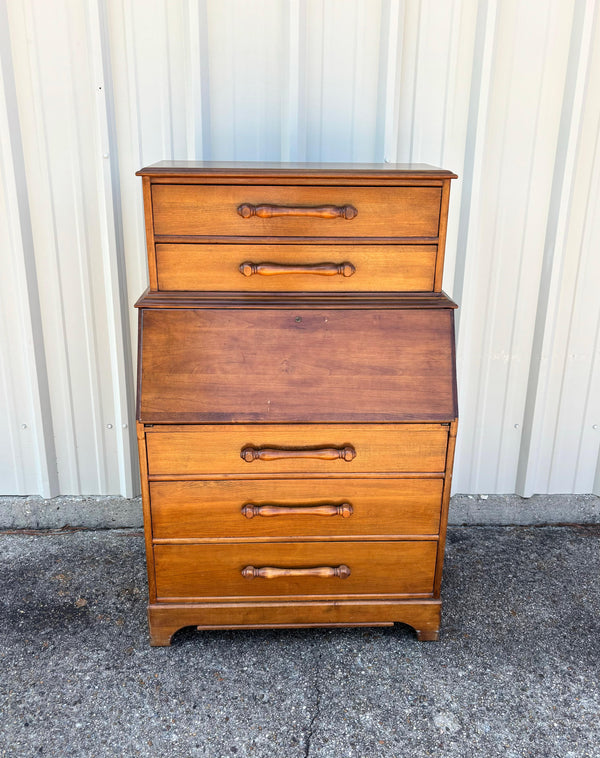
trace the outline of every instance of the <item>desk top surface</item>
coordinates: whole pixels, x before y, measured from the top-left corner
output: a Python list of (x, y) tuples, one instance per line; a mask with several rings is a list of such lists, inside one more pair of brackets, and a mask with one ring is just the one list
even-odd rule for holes
[(164, 160), (141, 169), (135, 173), (139, 176), (205, 176), (209, 175), (239, 177), (254, 175), (258, 173), (268, 176), (308, 177), (313, 176), (375, 177), (382, 178), (388, 177), (417, 178), (457, 178), (453, 172), (425, 164), (373, 163), (267, 162), (178, 161)]

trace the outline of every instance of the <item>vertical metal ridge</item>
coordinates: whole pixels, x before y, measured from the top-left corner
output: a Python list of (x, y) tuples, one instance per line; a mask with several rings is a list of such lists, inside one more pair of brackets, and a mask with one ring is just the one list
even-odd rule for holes
[(400, 77), (401, 53), (399, 37), (400, 33), (400, 0), (387, 0), (383, 5), (380, 23), (380, 45), (377, 110), (378, 114), (375, 139), (375, 160), (393, 163), (397, 161), (398, 139), (398, 112), (399, 102), (398, 81)]
[[(594, 494), (600, 495), (600, 397), (597, 389), (600, 385), (600, 318), (597, 323), (593, 343), (591, 365), (588, 378), (585, 402), (585, 417), (584, 421), (588, 437), (593, 434), (593, 441), (587, 445), (595, 450), (595, 464), (591, 472), (592, 485), (591, 489)], [(584, 230), (584, 248), (590, 254), (600, 247), (600, 230), (593, 220), (600, 218), (600, 117), (596, 122), (596, 138), (592, 174), (595, 186), (590, 188), (589, 200), (594, 199), (594, 207), (586, 217), (586, 226)], [(578, 457), (578, 467), (577, 476), (580, 477), (581, 453)], [(585, 433), (582, 428), (581, 439), (581, 446), (585, 444)], [(596, 239), (589, 239), (595, 234)], [(590, 459), (593, 454), (590, 450)]]
[(452, 183), (451, 200), (449, 208), (446, 237), (444, 267), (444, 290), (454, 297), (457, 256), (457, 240), (460, 222), (461, 202), (467, 146), (467, 134), (469, 126), (469, 107), (474, 69), (474, 57), (478, 10), (477, 5), (473, 0), (454, 0), (449, 21), (447, 61), (447, 75), (444, 82), (443, 113), (444, 126), (441, 131), (439, 164), (455, 171), (458, 175), (458, 179)]
[[(467, 357), (475, 321), (475, 303), (464, 299), (465, 289), (476, 290), (477, 259), (481, 232), (482, 185), (485, 168), (485, 147), (490, 104), (497, 26), (496, 22), (497, 12), (496, 0), (478, 6), (474, 55), (474, 69), (472, 78), (467, 127), (463, 188), (460, 212), (454, 282), (454, 295), (460, 307), (457, 316), (457, 352), (459, 399), (469, 397), (476, 391), (477, 385), (473, 373), (469, 373)], [(461, 403), (461, 428), (457, 437), (457, 448), (453, 484), (456, 491), (463, 492), (477, 491), (475, 476), (472, 438), (469, 434), (469, 415), (466, 411), (465, 405)], [(476, 415), (471, 413), (471, 424)], [(468, 269), (467, 262), (472, 263)]]
[(423, 0), (419, 0), (417, 4), (417, 16), (415, 42), (413, 84), (411, 100), (410, 123), (410, 139), (408, 147), (408, 158), (409, 162), (417, 162), (415, 155), (416, 112), (417, 84), (419, 77), (419, 59), (421, 44), (422, 28), (423, 6)]
[(116, 443), (116, 460), (120, 494), (131, 498), (138, 491), (133, 482), (136, 472), (134, 412), (132, 348), (126, 315), (129, 301), (126, 274), (118, 155), (112, 70), (108, 32), (108, 17), (105, 0), (90, 0), (90, 16), (88, 22), (94, 73), (103, 83), (103, 94), (98, 93), (96, 110), (98, 137), (96, 147), (97, 184), (101, 210), (100, 226), (103, 255), (103, 268), (105, 281), (104, 298), (107, 316), (108, 336), (112, 370), (113, 426)]
[(353, 114), (349, 124), (349, 145), (350, 159), (354, 161), (359, 161), (362, 159), (355, 153), (359, 152), (355, 143), (356, 129), (356, 106), (358, 98), (357, 92), (359, 85), (358, 70), (359, 72), (358, 62), (361, 52), (363, 35), (358, 33), (359, 26), (364, 35), (364, 25), (363, 2), (358, 2), (356, 6), (356, 19), (353, 30), (353, 47), (354, 53), (351, 64), (352, 74), (351, 76), (353, 85), (351, 91), (349, 111)]
[[(74, 254), (77, 260), (80, 295), (80, 316), (82, 320), (86, 370), (88, 375), (90, 414), (86, 421), (91, 427), (88, 434), (96, 459), (95, 472), (91, 472), (91, 478), (95, 478), (95, 484), (88, 480), (89, 487), (101, 492), (106, 491), (108, 473), (106, 444), (102, 433), (104, 410), (101, 371), (96, 359), (99, 353), (99, 344), (97, 330), (98, 325), (94, 317), (98, 295), (94, 286), (90, 263), (93, 258), (91, 254), (95, 247), (96, 239), (92, 243), (84, 202), (87, 192), (82, 169), (85, 159), (85, 152), (77, 119), (78, 101), (73, 73), (80, 70), (74, 57), (74, 40), (79, 30), (73, 30), (72, 20), (67, 13), (64, 20), (66, 42), (65, 46), (69, 64), (65, 79), (69, 86), (66, 90), (68, 113), (65, 119), (72, 149), (69, 154), (69, 164), (73, 203), (73, 227), (76, 239)], [(75, 443), (74, 450), (78, 472), (84, 469), (82, 454), (87, 458), (89, 451), (82, 441), (77, 422), (76, 398), (72, 398), (72, 412)], [(70, 376), (77, 371), (74, 363), (78, 362), (81, 348), (79, 343), (74, 351), (70, 344), (72, 340), (66, 334), (67, 356), (67, 370)], [(103, 88), (104, 82), (95, 82), (95, 90)], [(70, 381), (71, 392), (77, 392)], [(78, 484), (82, 488), (81, 475)], [(78, 358), (73, 358), (73, 352), (77, 354)]]
[(438, 165), (444, 165), (445, 140), (448, 128), (447, 125), (448, 120), (449, 98), (451, 87), (451, 76), (454, 67), (452, 64), (454, 48), (453, 39), (455, 35), (455, 28), (456, 2), (450, 3), (450, 19), (448, 39), (448, 45), (445, 68), (446, 72), (443, 94), (442, 119), (440, 132), (441, 136), (437, 161)]
[(187, 27), (184, 34), (184, 42), (186, 50), (186, 64), (184, 73), (185, 79), (185, 104), (186, 160), (199, 160), (202, 153), (201, 145), (202, 137), (202, 117), (201, 113), (202, 103), (200, 80), (200, 35), (199, 0), (187, 0)]
[[(509, 485), (511, 492), (515, 485), (516, 473), (512, 460), (515, 443), (511, 437), (518, 435), (520, 444), (524, 399), (519, 378), (519, 339), (522, 333), (523, 309), (520, 304), (528, 300), (520, 296), (525, 279), (525, 285), (532, 279), (526, 275), (526, 263), (531, 252), (526, 245), (530, 234), (529, 211), (535, 203), (533, 195), (536, 191), (536, 145), (540, 139), (540, 122), (545, 92), (544, 80), (546, 76), (548, 55), (550, 54), (551, 32), (551, 11), (541, 18), (544, 29), (544, 42), (540, 49), (542, 62), (539, 74), (540, 80), (532, 112), (531, 147), (529, 166), (524, 181), (527, 212), (519, 237), (518, 254), (518, 264), (515, 279), (517, 287), (512, 323), (507, 343), (509, 348), (507, 352), (509, 357), (503, 392), (501, 420), (498, 437), (498, 465), (494, 486), (494, 492)], [(511, 66), (515, 72), (514, 58)], [(503, 484), (510, 478), (510, 485)]]
[(199, 106), (201, 110), (201, 130), (200, 153), (197, 146), (197, 158), (206, 160), (212, 153), (212, 133), (210, 116), (211, 106), (210, 69), (211, 65), (208, 35), (208, 19), (207, 0), (198, 0), (199, 6), (198, 32), (199, 40), (199, 57), (197, 63), (200, 73), (200, 89)]
[(298, 19), (299, 31), (297, 65), (298, 67), (298, 102), (297, 107), (298, 111), (297, 124), (297, 151), (295, 160), (302, 161), (308, 160), (308, 131), (307, 80), (308, 12), (306, 3), (300, 1)]
[[(585, 461), (582, 461), (589, 426), (596, 427), (595, 433), (596, 463), (591, 481), (593, 489), (596, 470), (600, 459), (600, 403), (596, 399), (595, 392), (600, 385), (600, 308), (596, 307), (596, 326), (593, 337), (589, 371), (582, 403), (582, 422), (579, 428), (576, 462), (572, 486), (573, 492), (586, 492), (587, 486), (581, 487), (579, 480), (587, 480)], [(589, 270), (583, 267), (587, 263), (585, 253), (599, 248), (591, 243), (593, 220), (600, 218), (600, 142), (600, 118), (596, 118), (595, 142), (592, 157), (591, 181), (588, 190), (581, 243), (579, 247), (580, 256), (578, 262), (576, 300), (581, 300), (581, 279), (589, 276)], [(575, 312), (573, 311), (569, 332), (574, 331)], [(590, 406), (596, 406), (592, 416), (590, 412)], [(593, 423), (592, 418), (598, 418), (598, 423)], [(591, 186), (594, 181), (596, 186)]]
[(157, 88), (163, 105), (160, 109), (161, 119), (161, 139), (163, 150), (162, 157), (175, 159), (173, 127), (173, 98), (171, 84), (171, 72), (172, 58), (170, 48), (170, 26), (169, 19), (170, 15), (169, 8), (174, 7), (169, 5), (167, 0), (163, 0), (160, 9), (163, 22), (160, 26), (162, 40), (161, 40), (164, 51), (163, 64), (161, 68), (161, 81)]
[[(472, 250), (479, 222), (478, 214), (481, 203), (480, 187), (484, 168), (484, 145), (487, 128), (495, 32), (496, 0), (478, 6), (474, 51), (473, 56), (474, 62), (470, 88), (469, 109), (465, 139), (465, 153), (457, 237), (457, 251), (455, 260), (453, 296), (461, 306), (465, 284), (467, 255)], [(457, 311), (457, 328), (461, 321), (462, 308)]]
[[(324, 160), (323, 151), (323, 138), (324, 110), (323, 95), (324, 97), (323, 77), (319, 78), (319, 122), (318, 139), (317, 158), (320, 162)], [(323, 70), (323, 62), (325, 59), (325, 29), (326, 23), (325, 0), (321, 0), (321, 19), (320, 52), (321, 70)]]
[[(404, 11), (401, 25), (402, 37), (400, 44), (401, 59), (400, 64), (400, 84), (398, 88), (399, 99), (398, 106), (398, 122), (396, 156), (399, 162), (410, 162), (412, 154), (412, 126), (416, 79), (416, 51), (415, 47), (418, 34), (418, 16), (420, 12), (421, 0), (417, 4), (411, 3), (404, 4)], [(415, 22), (415, 12), (417, 16), (417, 22)]]
[(280, 160), (285, 161), (299, 161), (299, 118), (300, 84), (299, 78), (300, 62), (300, 0), (289, 0), (286, 7), (284, 37), (286, 41), (287, 54), (285, 60), (285, 67), (281, 116), (281, 131)]
[[(597, 10), (590, 44), (582, 112), (577, 125), (578, 143), (568, 229), (565, 238), (565, 264), (561, 281), (559, 312), (569, 311), (568, 318), (560, 319), (565, 326), (563, 339), (564, 351), (562, 358), (564, 370), (561, 382), (549, 485), (551, 489), (566, 487), (577, 493), (588, 492), (593, 489), (600, 448), (600, 396), (591, 388), (600, 386), (598, 345), (600, 322), (600, 302), (597, 296), (597, 282), (600, 275), (600, 261), (596, 253), (600, 244), (600, 200), (600, 144), (600, 18)], [(567, 471), (573, 475), (567, 478)]]
[(125, 50), (127, 58), (127, 70), (129, 90), (129, 96), (127, 101), (129, 105), (129, 116), (134, 134), (132, 134), (132, 146), (137, 148), (137, 162), (141, 168), (144, 161), (143, 154), (143, 144), (141, 126), (142, 118), (141, 109), (141, 100), (136, 54), (136, 26), (133, 14), (133, 5), (126, 1), (122, 9), (122, 16), (124, 24)]
[[(34, 183), (38, 197), (40, 190), (44, 193), (44, 240), (50, 240), (51, 258), (47, 258), (40, 250), (40, 230), (36, 231), (33, 224), (36, 269), (40, 269), (42, 255), (44, 260), (42, 275), (46, 284), (40, 292), (40, 301), (44, 346), (48, 371), (48, 382), (53, 419), (60, 491), (68, 494), (81, 491), (81, 480), (75, 453), (75, 441), (73, 388), (68, 369), (69, 358), (67, 345), (66, 318), (60, 271), (59, 245), (50, 157), (51, 153), (48, 142), (48, 130), (41, 84), (42, 76), (37, 43), (38, 35), (34, 8), (26, 4), (22, 7), (24, 23), (28, 39), (32, 41), (26, 52), (28, 68), (27, 72), (33, 95), (31, 114), (35, 124), (35, 150), (38, 159), (35, 163), (35, 170), (40, 172), (36, 177), (32, 176), (33, 161), (26, 165), (28, 189)], [(56, 296), (51, 303), (51, 292)]]
[[(141, 120), (141, 101), (136, 59), (135, 24), (131, 2), (125, 7), (115, 1), (106, 4), (110, 53), (114, 62), (112, 87), (114, 106), (115, 141), (117, 146), (119, 168), (121, 220), (123, 235), (123, 266), (128, 287), (132, 294), (143, 290), (147, 283), (148, 275), (141, 182), (134, 172), (144, 165), (143, 156)], [(123, 313), (129, 313), (128, 323), (131, 347), (128, 361), (135, 367), (136, 355), (134, 349), (137, 319), (131, 308)]]

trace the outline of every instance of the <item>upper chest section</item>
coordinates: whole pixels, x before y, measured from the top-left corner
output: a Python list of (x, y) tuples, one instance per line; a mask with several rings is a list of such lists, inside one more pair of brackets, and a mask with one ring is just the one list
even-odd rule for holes
[(349, 291), (440, 291), (451, 172), (424, 166), (340, 164), (231, 164), (162, 162), (138, 172), (143, 178), (151, 290), (224, 291)]

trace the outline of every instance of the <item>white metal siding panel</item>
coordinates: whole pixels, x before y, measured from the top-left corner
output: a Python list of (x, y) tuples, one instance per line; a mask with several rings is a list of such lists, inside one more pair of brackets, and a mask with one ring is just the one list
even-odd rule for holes
[(498, 0), (255, 0), (56, 0), (0, 0), (0, 22), (4, 13), (0, 115), (2, 244), (0, 412), (3, 426), (0, 489), (7, 493), (131, 493), (138, 488), (132, 422), (137, 319), (132, 303), (147, 285), (141, 183), (133, 174), (140, 166), (166, 158), (233, 160), (417, 161), (441, 165), (460, 174), (452, 189), (444, 286), (460, 302), (458, 345), (460, 423), (454, 484), (456, 492), (586, 492), (600, 489), (600, 387), (599, 221), (600, 33), (597, 0), (583, 2)]
[(132, 493), (130, 424), (125, 387), (119, 383), (120, 365), (124, 364), (123, 347), (111, 339), (111, 326), (122, 318), (115, 301), (106, 296), (114, 284), (106, 278), (108, 246), (102, 207), (112, 207), (112, 198), (101, 197), (98, 173), (102, 158), (96, 99), (103, 96), (102, 83), (96, 81), (90, 34), (98, 38), (97, 26), (90, 27), (89, 4), (58, 2), (51, 5), (39, 3), (9, 3), (9, 15), (13, 60), (30, 214), (55, 447), (59, 489), (62, 494)]
[(51, 417), (37, 293), (37, 284), (29, 208), (27, 200), (20, 129), (16, 105), (16, 93), (5, 4), (0, 4), (0, 158), (2, 169), (0, 173), (0, 243), (2, 270), (0, 281), (0, 345), (2, 357), (0, 361), (0, 481), (7, 492), (18, 494), (40, 493), (48, 498), (58, 493), (58, 482), (51, 424)]
[(456, 491), (514, 492), (520, 445), (536, 309), (560, 117), (565, 70), (569, 47), (572, 8), (559, 1), (545, 3), (543, 8), (515, 1), (499, 3), (496, 14), (494, 48), (488, 89), (485, 140), (478, 183), (470, 189), (479, 196), (477, 217), (468, 234), (466, 267), (471, 275), (462, 292), (458, 358), (462, 436), (457, 445)]

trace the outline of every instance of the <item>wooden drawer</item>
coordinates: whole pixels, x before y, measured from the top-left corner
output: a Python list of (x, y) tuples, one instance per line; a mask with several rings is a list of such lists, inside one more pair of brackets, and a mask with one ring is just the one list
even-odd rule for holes
[(309, 473), (340, 475), (376, 472), (407, 472), (440, 473), (445, 470), (448, 427), (440, 424), (330, 425), (297, 424), (293, 425), (252, 425), (158, 426), (147, 430), (146, 435), (148, 469), (150, 475), (185, 475), (234, 474), (246, 476), (269, 474)]
[[(364, 187), (282, 186), (228, 186), (181, 184), (153, 184), (152, 189), (153, 225), (155, 235), (244, 236), (274, 236), (416, 238), (438, 239), (442, 191), (441, 187), (421, 186)], [(327, 208), (325, 215), (340, 213), (335, 217), (317, 217), (306, 213), (325, 213), (318, 208)], [(256, 213), (286, 214), (267, 217), (252, 214), (254, 210), (266, 207)]]
[(369, 536), (438, 534), (439, 528), (443, 479), (393, 479), (381, 480), (359, 479), (289, 479), (285, 480), (241, 480), (152, 482), (149, 487), (152, 512), (152, 532), (154, 539), (187, 539), (304, 537), (317, 536), (339, 539), (360, 536)]
[[(432, 594), (438, 541), (428, 541), (305, 543), (261, 543), (182, 545), (154, 545), (157, 597), (159, 601), (222, 597), (325, 596)], [(266, 567), (278, 569), (322, 569), (317, 576), (305, 571), (298, 575), (278, 575), (271, 578), (247, 577)]]
[(279, 308), (216, 308), (142, 309), (141, 399), (139, 419), (145, 423), (396, 422), (450, 421), (457, 416), (453, 369), (453, 311), (449, 308), (369, 310), (301, 309)]
[(156, 244), (156, 253), (158, 284), (160, 290), (181, 291), (205, 290), (210, 291), (280, 291), (299, 292), (306, 291), (323, 292), (352, 291), (357, 292), (376, 291), (433, 291), (437, 251), (436, 245), (329, 245), (325, 244), (247, 245), (206, 244)]

